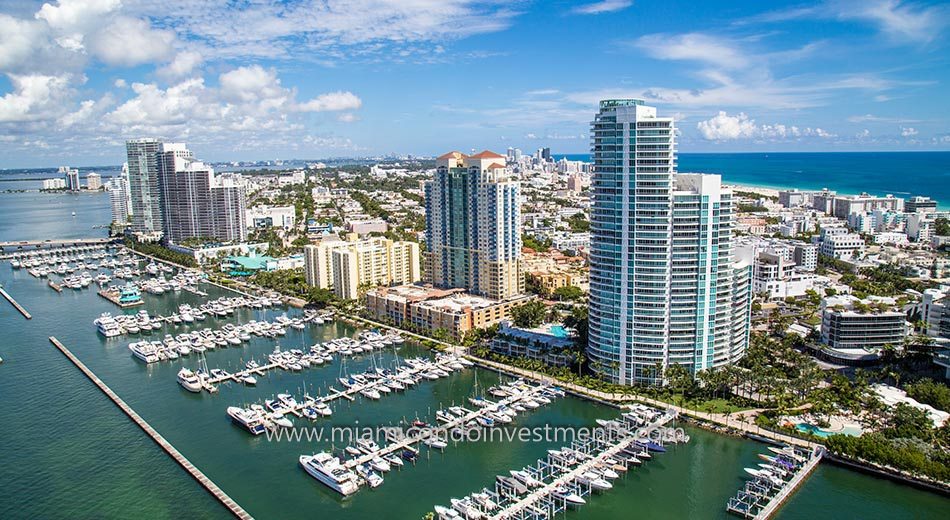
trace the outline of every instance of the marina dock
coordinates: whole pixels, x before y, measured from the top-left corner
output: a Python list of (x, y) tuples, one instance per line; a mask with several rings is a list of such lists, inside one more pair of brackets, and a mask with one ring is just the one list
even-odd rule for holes
[(402, 451), (427, 439), (441, 436), (456, 428), (461, 427), (475, 420), (489, 411), (497, 409), (502, 406), (511, 406), (518, 402), (542, 393), (548, 387), (542, 385), (532, 387), (523, 393), (508, 397), (488, 406), (474, 410), (463, 409), (468, 413), (429, 430), (425, 430), (417, 435), (409, 436), (397, 442), (388, 444), (376, 452), (362, 455), (346, 462), (346, 467), (354, 468), (370, 461), (377, 457), (381, 457)]
[(727, 511), (748, 520), (766, 520), (772, 517), (777, 511), (810, 475), (819, 464), (824, 454), (824, 447), (818, 446), (809, 452), (801, 449), (793, 451), (800, 457), (804, 456), (804, 462), (793, 469), (791, 477), (774, 483), (770, 478), (759, 477), (746, 483), (745, 487), (729, 500), (726, 507)]
[(32, 319), (31, 314), (0, 286), (0, 294), (7, 300), (27, 319)]
[(167, 453), (186, 471), (236, 517), (242, 520), (253, 520), (252, 516), (246, 511), (187, 459), (128, 405), (61, 343), (52, 335), (48, 340), (58, 349), (138, 426), (157, 444)]
[(564, 473), (499, 511), (490, 518), (494, 520), (506, 520), (538, 518), (540, 512), (542, 517), (547, 517), (547, 511), (556, 505), (552, 503), (548, 506), (539, 507), (539, 503), (549, 499), (558, 487), (569, 485), (586, 473), (597, 467), (605, 465), (606, 460), (619, 456), (627, 446), (641, 437), (648, 436), (655, 430), (667, 424), (676, 417), (675, 413), (665, 413), (647, 427), (638, 430), (632, 435), (626, 435), (615, 441), (610, 443), (608, 448), (596, 455), (590, 457), (576, 467)]

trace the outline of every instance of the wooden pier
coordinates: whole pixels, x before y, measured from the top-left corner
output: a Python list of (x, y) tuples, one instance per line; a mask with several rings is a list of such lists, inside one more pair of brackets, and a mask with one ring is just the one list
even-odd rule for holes
[(251, 520), (254, 518), (231, 498), (186, 458), (117, 395), (62, 344), (56, 338), (51, 336), (48, 340), (56, 347), (134, 422), (184, 469), (236, 517), (242, 520)]
[(27, 319), (32, 319), (31, 314), (0, 286), (0, 294), (6, 299)]

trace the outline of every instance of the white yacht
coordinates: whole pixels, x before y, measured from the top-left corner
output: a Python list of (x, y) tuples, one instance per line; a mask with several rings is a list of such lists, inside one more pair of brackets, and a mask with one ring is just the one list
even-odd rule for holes
[(299, 462), (309, 474), (322, 483), (337, 492), (345, 496), (350, 495), (358, 491), (357, 475), (344, 467), (338, 458), (328, 453), (322, 452), (311, 456), (303, 455), (299, 457)]
[(136, 343), (131, 343), (129, 346), (130, 351), (139, 359), (148, 364), (156, 362), (160, 360), (156, 347), (148, 342), (140, 342)]
[(232, 421), (254, 435), (258, 435), (264, 432), (266, 428), (265, 420), (263, 415), (259, 410), (241, 408), (232, 406), (227, 408), (227, 414), (231, 417)]
[(119, 336), (121, 334), (121, 330), (115, 319), (108, 313), (103, 313), (100, 317), (95, 320), (94, 323), (97, 327), (99, 333), (108, 338)]
[(197, 374), (189, 369), (183, 367), (178, 373), (178, 383), (187, 390), (194, 393), (200, 393), (202, 386), (201, 380)]

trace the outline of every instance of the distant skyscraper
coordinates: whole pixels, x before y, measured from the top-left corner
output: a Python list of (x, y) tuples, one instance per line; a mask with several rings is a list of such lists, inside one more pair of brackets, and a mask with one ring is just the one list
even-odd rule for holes
[(545, 147), (541, 149), (541, 157), (542, 161), (546, 162), (550, 162), (551, 160), (551, 151), (549, 147)]
[(112, 222), (123, 224), (127, 222), (131, 213), (131, 205), (127, 172), (123, 171), (121, 175), (114, 177), (110, 180), (110, 189), (109, 191), (112, 216)]
[(595, 168), (592, 185), (590, 330), (588, 356), (595, 370), (609, 380), (623, 384), (660, 382), (657, 366), (663, 370), (676, 363), (692, 372), (728, 364), (741, 358), (748, 343), (750, 304), (750, 266), (746, 261), (738, 262), (732, 247), (733, 207), (731, 191), (722, 189), (719, 175), (677, 174), (674, 119), (657, 117), (655, 109), (638, 100), (605, 100), (592, 124), (592, 149)]
[(59, 167), (59, 171), (64, 177), (66, 190), (75, 191), (80, 191), (81, 187), (79, 177), (79, 173), (78, 169), (72, 169), (67, 166)]
[(95, 191), (100, 190), (102, 186), (101, 177), (98, 173), (92, 172), (87, 175), (86, 180), (86, 186), (88, 190)]
[(520, 189), (518, 182), (509, 179), (505, 167), (505, 157), (488, 150), (468, 157), (458, 152), (450, 152), (438, 158), (435, 177), (425, 185), (426, 205), (427, 278), (436, 286), (446, 288), (464, 288), (468, 291), (495, 299), (506, 299), (522, 293), (525, 287), (520, 263), (521, 249)]
[(196, 159), (183, 143), (163, 143), (160, 155), (160, 188), (162, 204), (163, 228), (166, 240), (176, 243), (194, 237), (211, 238), (223, 241), (242, 241), (246, 239), (245, 211), (246, 207), (244, 188), (229, 181), (215, 178), (213, 168)]
[(132, 217), (132, 231), (144, 233), (158, 232), (162, 230), (162, 208), (159, 181), (159, 173), (162, 142), (155, 138), (129, 139), (126, 144), (128, 164)]

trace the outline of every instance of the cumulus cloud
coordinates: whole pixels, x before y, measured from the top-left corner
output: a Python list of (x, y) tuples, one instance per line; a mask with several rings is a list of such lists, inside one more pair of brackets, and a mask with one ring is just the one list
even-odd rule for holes
[(201, 66), (204, 61), (203, 57), (198, 51), (183, 51), (177, 53), (171, 62), (157, 70), (157, 74), (161, 77), (168, 79), (175, 79), (187, 76)]
[(186, 79), (164, 89), (153, 83), (133, 83), (132, 88), (135, 95), (104, 116), (104, 120), (126, 133), (172, 134), (178, 135), (194, 128), (208, 133), (251, 132), (263, 130), (301, 130), (301, 124), (294, 119), (296, 115), (303, 112), (354, 110), (361, 106), (361, 99), (349, 92), (330, 92), (301, 103), (297, 101), (297, 91), (283, 86), (275, 70), (254, 65), (234, 69), (219, 75), (217, 87), (208, 86), (202, 77)]
[(603, 0), (598, 2), (578, 6), (571, 10), (572, 12), (578, 14), (590, 14), (592, 15), (618, 11), (628, 8), (633, 4), (632, 0)]
[(718, 141), (749, 139), (783, 140), (804, 137), (831, 138), (836, 136), (822, 128), (800, 127), (794, 125), (776, 124), (758, 124), (746, 114), (741, 112), (733, 116), (724, 111), (720, 111), (717, 115), (710, 119), (697, 123), (697, 128), (704, 139)]
[(175, 40), (175, 34), (170, 31), (152, 29), (148, 21), (127, 17), (118, 17), (103, 30), (92, 36), (89, 49), (100, 59), (110, 65), (132, 66), (159, 61), (163, 61), (169, 58), (172, 52), (172, 44)]
[(64, 100), (72, 95), (70, 84), (70, 75), (53, 76), (37, 74), (28, 75), (8, 74), (13, 90), (0, 98), (0, 123), (19, 123), (55, 117), (63, 112)]
[(918, 135), (918, 131), (915, 128), (911, 127), (901, 127), (901, 136), (904, 137), (912, 137)]

